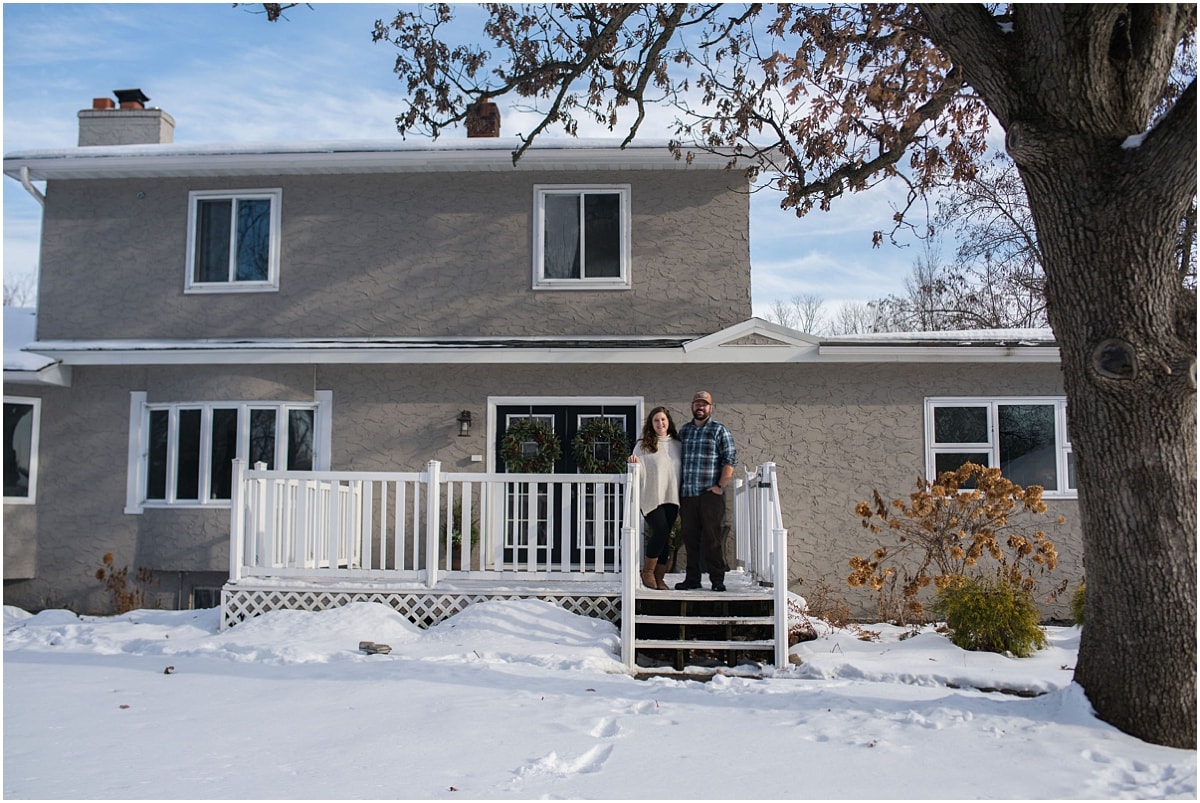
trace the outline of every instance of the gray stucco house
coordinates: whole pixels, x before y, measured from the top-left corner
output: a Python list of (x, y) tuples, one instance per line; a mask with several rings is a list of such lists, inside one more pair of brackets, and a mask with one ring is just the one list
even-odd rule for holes
[[(744, 469), (774, 463), (791, 591), (810, 596), (823, 586), (868, 614), (868, 598), (846, 587), (847, 558), (873, 548), (852, 511), (877, 488), (887, 497), (908, 494), (916, 477), (972, 459), (1002, 466), (1016, 482), (1044, 484), (1052, 511), (1068, 521), (1051, 531), (1061, 557), (1058, 576), (1079, 579), (1081, 548), (1058, 350), (1048, 332), (989, 332), (822, 340), (751, 317), (748, 179), (721, 159), (676, 160), (661, 142), (619, 149), (609, 142), (542, 142), (513, 166), (513, 140), (488, 137), (435, 142), (340, 142), (196, 146), (172, 144), (174, 121), (137, 92), (80, 112), (80, 147), (6, 154), (3, 173), (43, 199), (44, 209), (36, 331), (17, 362), (5, 342), (4, 602), (34, 610), (62, 605), (81, 612), (107, 612), (111, 601), (95, 574), (106, 552), (120, 565), (153, 569), (155, 603), (167, 607), (208, 606), (251, 582), (238, 567), (255, 564), (230, 519), (243, 482), (238, 465), (290, 472), (420, 472), (432, 463), (455, 475), (505, 472), (500, 450), (514, 421), (542, 420), (563, 445), (552, 473), (571, 476), (585, 470), (571, 446), (591, 420), (609, 421), (633, 439), (651, 407), (666, 404), (681, 425), (694, 389), (711, 391), (715, 417), (732, 429)], [(371, 567), (360, 546), (310, 565), (346, 568), (337, 588), (386, 586), (385, 566)], [(596, 535), (571, 529), (560, 551), (527, 558), (525, 581), (544, 581), (549, 563), (568, 575), (579, 567), (570, 556)], [(307, 581), (296, 558), (276, 557), (280, 571), (258, 575), (257, 599), (282, 599)], [(396, 481), (368, 507), (375, 520), (412, 503)], [(475, 553), (477, 570), (523, 560), (508, 542)], [(610, 534), (587, 566), (601, 574), (619, 569)], [(556, 496), (539, 501), (540, 528), (573, 506)], [(970, 436), (939, 437), (938, 416), (958, 423)], [(399, 572), (405, 537), (397, 515), (391, 545)], [(485, 511), (482, 493), (455, 506)], [(1047, 618), (1066, 615), (1062, 602), (1045, 607)]]

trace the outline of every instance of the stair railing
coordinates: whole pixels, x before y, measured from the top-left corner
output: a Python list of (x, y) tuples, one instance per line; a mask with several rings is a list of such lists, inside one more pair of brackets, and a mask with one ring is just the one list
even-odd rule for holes
[(635, 636), (636, 591), (640, 578), (640, 569), (642, 562), (642, 516), (640, 510), (640, 467), (638, 463), (628, 463), (625, 504), (621, 537), (622, 563), (621, 652), (623, 664), (631, 671), (635, 668), (636, 657), (634, 644)]

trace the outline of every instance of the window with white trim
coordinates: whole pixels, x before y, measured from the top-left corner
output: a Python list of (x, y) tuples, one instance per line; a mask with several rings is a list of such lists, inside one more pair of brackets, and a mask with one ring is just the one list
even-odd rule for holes
[(36, 500), (36, 484), (40, 427), (40, 412), (41, 400), (36, 398), (13, 396), (4, 396), (4, 460), (3, 475), (5, 504), (33, 504)]
[(931, 479), (941, 472), (952, 471), (968, 461), (1000, 469), (1004, 477), (1021, 486), (1041, 485), (1047, 497), (1074, 498), (1077, 490), (1074, 459), (1067, 426), (1065, 397), (997, 398), (964, 397), (960, 398), (927, 398), (925, 402), (926, 476)]
[(628, 289), (630, 285), (630, 185), (535, 185), (533, 289)]
[(189, 195), (188, 250), (185, 293), (215, 292), (273, 291), (278, 289), (280, 224), (282, 189), (263, 189), (238, 191), (192, 191)]
[(262, 461), (269, 468), (303, 471), (326, 468), (328, 463), (322, 456), (322, 427), (327, 427), (321, 403), (285, 402), (228, 402), (156, 404), (143, 402), (144, 394), (136, 393), (133, 397), (131, 455), (136, 462), (131, 473), (130, 506), (133, 513), (144, 507), (229, 505), (232, 488), (232, 459), (243, 458), (250, 467)]

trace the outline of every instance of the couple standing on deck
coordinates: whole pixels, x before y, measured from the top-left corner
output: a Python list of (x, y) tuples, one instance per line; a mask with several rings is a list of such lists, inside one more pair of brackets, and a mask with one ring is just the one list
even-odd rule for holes
[(665, 407), (657, 407), (649, 414), (629, 462), (640, 463), (641, 510), (650, 532), (641, 577), (644, 586), (661, 590), (669, 589), (663, 581), (670, 558), (670, 532), (678, 515), (687, 558), (685, 579), (674, 586), (678, 590), (701, 589), (702, 559), (709, 575), (713, 591), (725, 591), (724, 519), (725, 509), (724, 490), (732, 479), (736, 456), (734, 442), (728, 428), (711, 418), (713, 401), (708, 391), (696, 391), (691, 404), (692, 420), (677, 431)]

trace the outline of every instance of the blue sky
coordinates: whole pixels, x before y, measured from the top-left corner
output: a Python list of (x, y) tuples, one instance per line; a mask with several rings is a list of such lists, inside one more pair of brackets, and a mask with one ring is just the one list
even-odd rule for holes
[[(342, 139), (399, 139), (394, 123), (404, 89), (393, 73), (394, 48), (370, 40), (375, 20), (391, 18), (398, 4), (315, 4), (290, 10), (285, 21), (269, 24), (255, 6), (233, 8), (225, 2), (192, 4), (3, 4), (3, 152), (76, 146), (78, 111), (117, 89), (139, 88), (176, 120), (176, 143), (292, 141)], [(779, 195), (764, 191), (753, 196), (751, 210), (752, 291), (755, 313), (762, 316), (773, 302), (804, 294), (821, 296), (830, 312), (844, 301), (864, 301), (901, 291), (921, 246), (871, 248), (871, 231), (887, 226), (901, 189), (884, 187), (843, 200), (829, 213), (814, 212), (802, 219), (778, 209)], [(36, 271), (41, 208), (15, 180), (5, 178), (3, 196), (3, 267), (6, 278)], [(532, 118), (502, 107), (504, 135), (530, 130)], [(641, 128), (645, 138), (666, 138), (669, 118), (665, 109)], [(609, 131), (581, 126), (581, 136), (613, 136)], [(442, 136), (466, 136), (453, 129)]]

